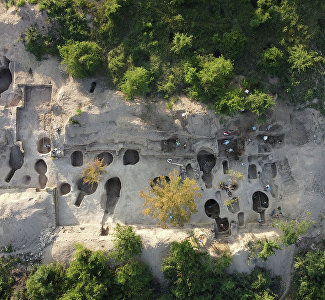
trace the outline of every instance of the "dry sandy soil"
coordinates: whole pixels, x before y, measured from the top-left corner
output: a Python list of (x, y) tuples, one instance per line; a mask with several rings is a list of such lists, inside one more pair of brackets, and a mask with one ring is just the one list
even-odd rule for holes
[[(325, 164), (324, 151), (325, 119), (314, 109), (297, 110), (285, 104), (279, 99), (266, 124), (258, 125), (255, 116), (246, 112), (231, 118), (217, 116), (203, 105), (181, 97), (171, 110), (166, 110), (166, 102), (158, 99), (138, 99), (127, 102), (120, 93), (108, 89), (105, 78), (94, 78), (78, 81), (69, 77), (56, 57), (50, 57), (40, 62), (27, 52), (19, 39), (23, 31), (34, 22), (43, 23), (46, 15), (28, 6), (16, 10), (12, 8), (6, 10), (0, 3), (0, 171), (0, 247), (13, 246), (15, 253), (31, 253), (42, 256), (44, 262), (59, 260), (67, 263), (73, 250), (74, 243), (78, 241), (93, 249), (111, 250), (113, 229), (116, 222), (132, 225), (143, 240), (144, 247), (142, 259), (149, 263), (155, 276), (163, 280), (159, 267), (171, 241), (179, 241), (193, 235), (204, 238), (206, 248), (214, 255), (216, 249), (229, 249), (233, 256), (231, 271), (249, 272), (256, 263), (248, 264), (246, 243), (251, 239), (277, 236), (278, 232), (272, 226), (271, 212), (280, 206), (285, 219), (303, 219), (309, 211), (316, 224), (308, 236), (315, 239), (323, 237)], [(168, 175), (175, 167), (182, 175), (197, 179), (202, 191), (202, 197), (196, 200), (198, 211), (184, 229), (159, 229), (152, 219), (142, 214), (142, 200), (137, 193), (149, 187), (149, 181), (160, 175)], [(104, 157), (108, 164), (105, 174), (95, 190), (85, 190), (80, 186), (81, 172), (86, 162), (98, 156)], [(279, 252), (264, 264), (258, 263), (286, 279), (290, 278), (294, 246)], [(240, 197), (240, 202), (232, 207), (225, 207), (226, 192), (218, 188), (220, 181), (229, 181), (226, 169), (238, 170), (246, 176), (233, 194)], [(78, 120), (81, 126), (68, 123), (71, 116)], [(109, 228), (109, 235), (101, 235), (101, 226)], [(93, 93), (89, 92), (93, 81), (97, 84)], [(229, 138), (224, 136), (224, 131), (231, 131)], [(75, 116), (78, 108), (82, 111), (81, 116)], [(168, 158), (182, 167), (168, 163)], [(270, 185), (270, 191), (263, 191), (266, 185)], [(52, 149), (58, 158), (53, 159)], [(263, 219), (262, 225), (256, 222)]]

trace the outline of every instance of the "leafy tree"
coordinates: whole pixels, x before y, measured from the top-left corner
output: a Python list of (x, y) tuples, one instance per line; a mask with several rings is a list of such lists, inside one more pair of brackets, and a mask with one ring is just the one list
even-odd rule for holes
[(125, 299), (140, 300), (145, 299), (152, 300), (152, 292), (150, 284), (151, 284), (152, 276), (148, 266), (144, 264), (137, 261), (130, 261), (122, 266), (116, 269), (116, 282), (120, 291), (120, 295), (119, 299)]
[(291, 220), (293, 221), (285, 221), (275, 222), (272, 226), (277, 226), (282, 230), (283, 234), (281, 238), (285, 246), (288, 246), (296, 243), (299, 237), (310, 229), (313, 223), (314, 222), (308, 221), (310, 220), (300, 221), (302, 222)]
[(124, 80), (120, 87), (121, 87), (122, 92), (126, 95), (127, 99), (132, 99), (136, 96), (142, 96), (149, 92), (150, 90), (149, 85), (152, 79), (149, 72), (145, 68), (141, 67), (137, 67), (132, 70), (127, 70), (124, 76)]
[(0, 257), (0, 299), (9, 300), (11, 296), (13, 288), (14, 280), (11, 275), (11, 273), (13, 266), (11, 262), (8, 259)]
[(51, 299), (55, 300), (61, 297), (65, 290), (66, 284), (66, 277), (64, 267), (60, 264), (53, 264), (42, 265), (37, 268), (36, 272), (29, 276), (26, 282), (27, 294), (29, 299), (36, 300)]
[(46, 45), (46, 40), (44, 36), (37, 30), (35, 26), (31, 26), (24, 32), (23, 39), (26, 49), (30, 52), (34, 54), (37, 60), (41, 60), (44, 55), (48, 52), (48, 49), (49, 45)]
[(191, 48), (192, 44), (192, 40), (193, 36), (177, 32), (174, 37), (173, 41), (173, 45), (171, 49), (175, 54), (183, 54)]
[(267, 70), (275, 70), (279, 68), (283, 62), (282, 61), (284, 55), (282, 51), (276, 47), (274, 46), (272, 47), (267, 49), (263, 51), (262, 56), (261, 62), (263, 67)]
[(92, 186), (94, 185), (92, 184), (98, 183), (102, 175), (105, 171), (105, 168), (108, 166), (104, 164), (104, 158), (102, 159), (96, 158), (95, 160), (88, 162), (86, 166), (83, 170), (82, 172), (83, 174), (83, 182)]
[(254, 243), (249, 244), (250, 246), (250, 250), (251, 258), (256, 256), (258, 258), (264, 260), (262, 261), (266, 261), (268, 257), (274, 255), (277, 250), (282, 250), (279, 240), (275, 239), (273, 240), (265, 239), (263, 240), (258, 240)]
[(158, 224), (164, 227), (168, 227), (168, 224), (177, 227), (183, 227), (185, 222), (189, 222), (191, 215), (197, 211), (195, 200), (196, 198), (201, 196), (200, 189), (196, 181), (188, 178), (184, 180), (178, 175), (176, 169), (174, 172), (169, 174), (170, 181), (168, 183), (163, 175), (161, 176), (156, 184), (152, 180), (151, 187), (146, 191), (139, 191), (139, 195), (145, 199), (143, 214), (146, 215), (150, 215), (154, 218), (158, 218)]
[(112, 257), (123, 262), (127, 262), (136, 256), (140, 255), (142, 251), (142, 242), (140, 236), (136, 234), (133, 230), (131, 226), (123, 226), (117, 223), (115, 229), (114, 238), (115, 236), (114, 243), (114, 251), (110, 252)]
[(240, 56), (244, 49), (246, 44), (247, 39), (239, 29), (234, 29), (230, 32), (225, 32), (223, 35), (221, 46), (222, 51), (225, 55), (227, 57), (234, 59)]
[(171, 283), (171, 291), (176, 299), (213, 299), (212, 291), (214, 290), (214, 280), (211, 266), (212, 266), (206, 253), (195, 251), (189, 242), (190, 241), (184, 241), (179, 243), (175, 242), (171, 244), (168, 256), (164, 260), (162, 264), (162, 271), (165, 277)]
[(123, 47), (121, 46), (116, 48), (115, 48), (109, 52), (107, 56), (108, 64), (108, 69), (112, 77), (113, 83), (118, 85), (121, 81), (126, 70), (125, 56), (125, 52)]
[(108, 265), (108, 258), (103, 251), (92, 251), (77, 243), (76, 247), (76, 251), (74, 254), (74, 258), (66, 272), (67, 283), (68, 291), (63, 295), (62, 300), (93, 299), (99, 300), (108, 298), (110, 289), (114, 282), (114, 274)]
[(300, 73), (305, 71), (314, 67), (316, 62), (323, 61), (323, 59), (314, 51), (307, 51), (306, 47), (300, 44), (301, 45), (296, 45), (292, 47), (289, 51), (290, 55), (288, 61), (290, 63), (292, 71)]
[(94, 42), (82, 41), (84, 42), (70, 42), (63, 46), (59, 48), (60, 56), (63, 58), (62, 63), (67, 65), (67, 70), (73, 77), (78, 78), (84, 78), (93, 74), (98, 68), (102, 63), (102, 59), (101, 48)]
[(221, 99), (220, 101), (216, 101), (216, 112), (219, 114), (230, 114), (239, 112), (243, 109), (245, 108), (245, 95), (242, 90), (235, 88), (225, 93), (225, 94)]
[(272, 97), (272, 96), (269, 95), (265, 93), (255, 90), (255, 91), (249, 94), (246, 99), (246, 108), (251, 111), (255, 113), (259, 116), (265, 112), (267, 110), (272, 108), (275, 103)]
[(297, 257), (294, 266), (295, 269), (294, 280), (297, 286), (297, 292), (294, 299), (301, 300), (318, 300), (325, 299), (325, 250), (308, 251), (305, 257)]

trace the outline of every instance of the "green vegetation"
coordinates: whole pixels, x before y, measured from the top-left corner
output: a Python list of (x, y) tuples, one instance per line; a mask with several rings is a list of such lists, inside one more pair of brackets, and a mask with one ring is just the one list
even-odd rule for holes
[[(27, 30), (23, 38), (27, 49), (39, 59), (48, 54), (60, 54), (71, 75), (79, 78), (90, 75), (99, 67), (106, 66), (107, 75), (112, 84), (123, 91), (129, 100), (136, 96), (161, 94), (167, 98), (182, 92), (195, 99), (214, 105), (217, 113), (236, 113), (242, 109), (251, 110), (261, 115), (274, 104), (270, 94), (278, 94), (280, 99), (290, 98), (295, 102), (303, 103), (325, 95), (324, 82), (325, 24), (325, 3), (321, 0), (308, 1), (300, 0), (274, 1), (221, 0), (189, 1), (163, 0), (107, 0), (101, 1), (79, 0), (33, 0), (28, 3), (38, 3), (49, 15), (49, 24), (47, 29), (41, 29), (34, 26)], [(233, 78), (237, 75), (244, 75), (245, 81), (234, 84)], [(279, 78), (276, 84), (269, 82), (270, 75)], [(244, 87), (254, 92), (248, 95), (243, 94)], [(106, 59), (107, 63), (101, 63)]]
[(13, 267), (13, 265), (11, 261), (7, 259), (3, 258), (0, 258), (0, 299), (9, 300), (12, 293), (13, 285), (14, 284), (14, 280), (11, 275), (11, 271)]

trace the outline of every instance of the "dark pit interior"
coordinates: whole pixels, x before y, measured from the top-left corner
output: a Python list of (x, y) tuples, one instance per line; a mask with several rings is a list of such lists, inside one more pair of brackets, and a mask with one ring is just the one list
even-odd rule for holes
[(238, 216), (238, 225), (240, 226), (244, 226), (245, 222), (244, 224), (244, 212), (239, 212), (237, 216)]
[(257, 169), (255, 164), (250, 164), (248, 168), (248, 179), (257, 179)]
[(219, 233), (225, 232), (223, 233), (225, 233), (229, 231), (229, 223), (228, 218), (219, 218), (219, 217), (215, 219), (217, 227)]
[(211, 218), (215, 219), (218, 218), (220, 213), (220, 209), (219, 205), (216, 200), (212, 199), (210, 199), (206, 201), (205, 206), (205, 212), (208, 217)]
[(99, 154), (98, 154), (96, 158), (100, 160), (103, 160), (103, 164), (107, 166), (111, 164), (113, 160), (113, 155), (111, 153), (107, 152), (103, 152)]
[(97, 83), (96, 82), (92, 82), (91, 85), (89, 92), (92, 93), (93, 93), (96, 87)]
[(23, 184), (25, 185), (29, 185), (31, 181), (31, 176), (27, 175), (26, 174), (23, 178)]
[(39, 177), (39, 184), (41, 189), (44, 189), (46, 186), (48, 179), (46, 175), (44, 174), (40, 174)]
[(275, 178), (277, 175), (277, 168), (275, 163), (268, 163), (264, 164), (262, 168), (262, 172), (268, 177), (270, 177)]
[(10, 68), (5, 68), (0, 70), (0, 94), (7, 90), (8, 89), (12, 82), (12, 75), (9, 69)]
[(114, 210), (117, 202), (120, 196), (121, 186), (121, 182), (119, 178), (117, 177), (113, 177), (115, 178), (111, 178), (106, 182), (105, 187), (107, 198), (106, 204), (105, 213), (112, 214), (114, 213)]
[(42, 138), (38, 141), (37, 148), (39, 153), (44, 154), (49, 153), (51, 150), (51, 141), (48, 137), (44, 137)]
[[(161, 179), (158, 175), (158, 177), (155, 177), (152, 181), (150, 185), (152, 186), (150, 187), (152, 187), (157, 184), (161, 186)], [(167, 176), (162, 176), (166, 181), (167, 183), (170, 182), (170, 178)]]
[(83, 153), (80, 151), (74, 151), (71, 155), (71, 162), (72, 166), (78, 167), (83, 165)]
[(271, 152), (272, 149), (270, 145), (266, 144), (262, 144), (258, 145), (258, 153), (264, 153)]
[(265, 209), (267, 209), (269, 205), (269, 201), (268, 197), (265, 193), (260, 191), (255, 191), (252, 196), (253, 202), (253, 210), (258, 213), (260, 214), (260, 218), (264, 223), (265, 217)]
[(139, 162), (139, 154), (137, 150), (126, 150), (123, 157), (123, 164), (126, 165), (134, 165)]
[(71, 189), (71, 185), (68, 183), (62, 183), (60, 186), (60, 193), (61, 195), (65, 195), (69, 193), (70, 193)]
[[(229, 138), (226, 138), (218, 140), (218, 144), (219, 156), (222, 157), (226, 157), (226, 158), (238, 160), (240, 156), (244, 154), (245, 150), (245, 141), (243, 138), (233, 139)], [(229, 143), (227, 145), (225, 144), (226, 140), (229, 140)], [(230, 149), (232, 149), (231, 153)]]
[(45, 174), (47, 171), (47, 166), (44, 160), (43, 159), (39, 159), (35, 164), (35, 169), (38, 174)]
[(229, 169), (228, 165), (228, 161), (226, 160), (222, 162), (223, 168), (223, 173), (226, 174), (227, 174), (227, 173)]
[(198, 153), (197, 158), (200, 168), (200, 170), (203, 172), (202, 179), (205, 182), (206, 188), (212, 188), (213, 174), (212, 176), (211, 172), (216, 163), (216, 159), (215, 155), (205, 150), (202, 150)]
[(87, 195), (93, 194), (97, 189), (98, 185), (98, 183), (91, 184), (83, 182), (83, 178), (80, 178), (77, 182), (77, 187), (80, 192), (79, 193), (75, 202), (75, 206), (79, 207), (84, 197)]
[(177, 146), (176, 145), (177, 137), (172, 137), (166, 140), (162, 140), (161, 143), (161, 150), (165, 152), (171, 152), (175, 151)]
[(9, 165), (11, 169), (5, 179), (6, 182), (9, 183), (14, 175), (16, 171), (22, 167), (24, 163), (24, 153), (21, 151), (19, 146), (17, 145), (15, 145), (11, 147), (9, 161)]

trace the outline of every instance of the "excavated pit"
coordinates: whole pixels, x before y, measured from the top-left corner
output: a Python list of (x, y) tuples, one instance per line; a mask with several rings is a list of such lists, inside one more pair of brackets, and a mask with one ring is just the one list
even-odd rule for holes
[(47, 166), (44, 160), (40, 159), (35, 164), (35, 169), (38, 174), (39, 174), (39, 184), (42, 190), (43, 189), (46, 187), (46, 186), (48, 179), (46, 175), (45, 174), (47, 171)]
[[(223, 139), (219, 139), (218, 142), (218, 147), (219, 157), (225, 157), (229, 159), (231, 159), (238, 160), (240, 156), (242, 156), (245, 152), (245, 139), (243, 138), (237, 138), (233, 139), (227, 138), (229, 139), (225, 138)], [(229, 141), (229, 143), (226, 142)]]
[(232, 203), (228, 205), (227, 206), (228, 211), (232, 213), (236, 213), (240, 211), (239, 201), (238, 199)]
[[(161, 180), (159, 176), (157, 177), (155, 177), (150, 184), (152, 188), (153, 186), (159, 184), (157, 185), (162, 186), (161, 184)], [(166, 181), (168, 183), (170, 182), (170, 178), (167, 176), (162, 176)]]
[(12, 75), (9, 69), (10, 68), (4, 68), (0, 70), (0, 94), (4, 92), (8, 89), (12, 82)]
[(191, 179), (195, 179), (195, 173), (193, 167), (192, 168), (191, 164), (187, 164), (186, 167), (186, 176), (190, 178)]
[(264, 193), (260, 191), (255, 191), (252, 196), (253, 204), (253, 210), (258, 213), (260, 214), (260, 218), (264, 223), (265, 217), (265, 209), (267, 209), (269, 205), (269, 201), (268, 196)]
[(177, 146), (177, 137), (172, 137), (166, 140), (162, 140), (161, 143), (161, 150), (164, 152), (172, 152), (176, 150)]
[(60, 193), (61, 195), (65, 195), (69, 193), (70, 193), (71, 189), (71, 185), (68, 183), (62, 183), (60, 186)]
[(96, 158), (100, 160), (103, 160), (103, 164), (107, 166), (111, 164), (113, 161), (113, 155), (111, 153), (107, 152), (103, 152), (99, 154), (98, 154)]
[(139, 161), (139, 154), (137, 150), (126, 150), (123, 157), (123, 165), (134, 165), (138, 163)]
[(267, 153), (272, 151), (272, 147), (270, 145), (266, 144), (259, 144), (258, 147), (258, 153)]
[[(257, 141), (260, 143), (265, 143), (263, 144), (268, 145), (272, 148), (276, 148), (276, 149), (280, 148), (284, 146), (284, 139), (285, 135), (284, 134), (276, 135), (270, 135), (264, 134), (266, 135), (258, 135), (257, 137)], [(264, 140), (264, 136), (266, 136), (268, 137), (266, 141)]]
[(75, 202), (75, 206), (79, 207), (84, 197), (87, 195), (93, 194), (97, 189), (98, 185), (98, 183), (91, 184), (89, 183), (85, 183), (83, 180), (83, 178), (80, 178), (77, 182), (77, 187), (80, 192), (79, 193)]
[(205, 182), (206, 188), (212, 188), (213, 174), (212, 176), (211, 172), (216, 163), (216, 159), (215, 155), (205, 150), (201, 150), (198, 154), (197, 157), (198, 163), (201, 171), (203, 172), (202, 179)]
[(106, 182), (105, 187), (107, 198), (106, 204), (105, 213), (109, 214), (113, 214), (114, 212), (115, 207), (120, 196), (121, 186), (121, 182), (119, 178), (117, 177), (115, 177), (110, 179)]
[(257, 179), (257, 169), (255, 164), (250, 164), (248, 168), (248, 179)]
[(218, 231), (218, 233), (228, 233), (229, 231), (229, 223), (228, 218), (219, 218), (219, 217), (215, 219)]
[(237, 216), (238, 218), (238, 225), (240, 226), (244, 226), (245, 222), (244, 224), (244, 212), (239, 212)]
[(218, 218), (220, 213), (220, 209), (219, 205), (216, 200), (212, 199), (208, 199), (210, 200), (207, 200), (204, 207), (205, 207), (205, 212), (208, 217), (214, 219)]
[(51, 142), (50, 138), (46, 137), (42, 137), (44, 138), (41, 138), (38, 142), (37, 146), (38, 152), (42, 154), (46, 154), (50, 152), (51, 150)]
[(228, 161), (223, 161), (222, 163), (223, 169), (223, 173), (226, 174), (227, 174), (229, 169), (228, 165)]
[(91, 85), (89, 92), (89, 93), (93, 93), (95, 90), (97, 83), (96, 82), (92, 82)]
[(78, 167), (83, 165), (83, 153), (80, 151), (74, 151), (71, 155), (71, 162), (72, 166)]
[(6, 176), (5, 180), (8, 184), (10, 182), (16, 171), (22, 167), (24, 163), (24, 153), (21, 151), (19, 146), (15, 145), (12, 147), (11, 148), (9, 161), (9, 165), (11, 169), (7, 176)]
[(266, 177), (270, 177), (275, 178), (277, 175), (277, 168), (275, 163), (267, 163), (263, 165), (262, 169), (262, 173), (265, 174)]

